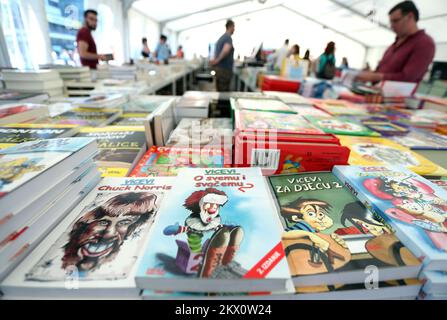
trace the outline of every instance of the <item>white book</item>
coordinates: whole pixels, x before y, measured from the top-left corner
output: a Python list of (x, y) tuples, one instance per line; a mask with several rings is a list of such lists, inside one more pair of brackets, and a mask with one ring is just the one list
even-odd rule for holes
[[(140, 290), (136, 287), (134, 276), (150, 229), (163, 199), (169, 191), (175, 178), (156, 178), (146, 179), (124, 178), (105, 178), (87, 196), (9, 276), (0, 286), (5, 297), (21, 297), (25, 296), (74, 298), (87, 296), (99, 298), (139, 298)], [(85, 231), (84, 227), (92, 226)]]
[(20, 103), (14, 103), (12, 104), (8, 104), (0, 105), (0, 125), (5, 125), (9, 124), (25, 122), (33, 120), (38, 118), (45, 117), (49, 116), (49, 111), (47, 106), (38, 104)]
[(25, 90), (40, 91), (44, 91), (48, 90), (53, 89), (63, 88), (64, 84), (62, 80), (60, 79), (54, 79), (56, 80), (34, 81), (5, 81), (6, 85), (7, 88), (13, 90), (20, 90), (27, 91)]
[(35, 70), (31, 71), (11, 70), (3, 70), (2, 73), (4, 82), (15, 81), (48, 81), (60, 79), (59, 73), (54, 70)]

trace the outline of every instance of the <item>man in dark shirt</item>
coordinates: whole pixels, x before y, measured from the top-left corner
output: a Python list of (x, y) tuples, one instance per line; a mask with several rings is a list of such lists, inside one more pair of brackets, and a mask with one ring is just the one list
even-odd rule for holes
[(91, 33), (92, 31), (96, 30), (98, 18), (97, 20), (98, 13), (94, 10), (86, 10), (84, 13), (84, 26), (78, 31), (76, 40), (77, 42), (81, 63), (83, 66), (87, 66), (92, 69), (96, 69), (98, 64), (99, 60), (103, 61), (107, 60), (105, 56), (97, 54), (97, 49), (95, 41)]
[(228, 20), (226, 24), (226, 32), (221, 36), (216, 44), (215, 51), (215, 58), (210, 61), (210, 64), (215, 67), (216, 75), (216, 83), (217, 91), (222, 92), (226, 92), (230, 91), (230, 86), (233, 74), (234, 58), (234, 49), (233, 45), (232, 36), (235, 30), (235, 24), (232, 20)]
[(362, 71), (358, 76), (356, 80), (376, 82), (389, 80), (393, 81), (412, 82), (420, 82), (423, 78), (433, 60), (435, 53), (435, 44), (432, 38), (426, 34), (424, 30), (420, 30), (417, 25), (419, 18), (419, 12), (413, 1), (404, 1), (392, 8), (389, 13), (390, 22), (392, 30), (396, 33), (396, 40), (386, 51), (375, 72)]

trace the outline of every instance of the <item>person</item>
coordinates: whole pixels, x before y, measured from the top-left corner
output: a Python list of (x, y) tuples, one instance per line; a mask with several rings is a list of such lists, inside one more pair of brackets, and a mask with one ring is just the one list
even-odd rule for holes
[(335, 69), (336, 61), (334, 53), (335, 55), (335, 43), (333, 42), (329, 42), (326, 47), (326, 48), (324, 52), (319, 58), (319, 63), (317, 69), (317, 77), (323, 79), (332, 80), (335, 76)]
[(300, 58), (299, 53), (300, 55), (300, 49), (299, 45), (295, 44), (291, 49), (288, 54), (287, 58), (294, 58), (295, 60), (299, 60)]
[(167, 38), (165, 35), (161, 35), (160, 37), (160, 41), (156, 47), (154, 55), (157, 61), (167, 63), (169, 59), (170, 55), (170, 50), (167, 44)]
[(343, 57), (342, 60), (342, 62), (340, 66), (340, 69), (344, 70), (345, 69), (349, 69), (349, 65), (347, 57)]
[(276, 60), (275, 65), (276, 69), (281, 69), (282, 66), (285, 58), (286, 58), (289, 53), (289, 39), (286, 39), (283, 46), (277, 50), (275, 56)]
[(184, 59), (184, 56), (183, 47), (180, 45), (178, 48), (176, 56), (179, 59)]
[(215, 54), (214, 58), (210, 62), (211, 66), (215, 66), (216, 78), (216, 83), (217, 91), (222, 92), (226, 92), (230, 91), (230, 87), (233, 74), (234, 58), (234, 49), (232, 37), (235, 31), (235, 24), (232, 20), (228, 20), (226, 24), (226, 31), (219, 39), (216, 44), (215, 49)]
[(309, 76), (313, 67), (313, 66), (310, 56), (310, 51), (311, 50), (307, 49), (303, 58), (304, 61), (307, 61), (308, 65), (307, 77), (308, 76)]
[(364, 66), (363, 71), (371, 71), (372, 70), (370, 65), (369, 62), (366, 62), (365, 67)]
[(84, 12), (84, 26), (78, 31), (76, 39), (79, 54), (81, 63), (83, 66), (87, 66), (91, 69), (96, 69), (99, 61), (106, 61), (107, 59), (105, 55), (101, 55), (97, 53), (97, 49), (96, 44), (91, 32), (96, 30), (97, 26), (98, 19), (98, 15), (97, 11), (89, 9)]
[(149, 58), (150, 56), (150, 52), (151, 54), (149, 47), (148, 48), (148, 43), (147, 38), (143, 38), (142, 41), (142, 49), (141, 54), (143, 57), (144, 58)]
[(419, 15), (419, 11), (416, 6), (412, 1), (405, 1), (398, 4), (389, 11), (389, 16), (391, 28), (396, 35), (396, 40), (386, 51), (375, 72), (362, 71), (355, 80), (374, 83), (388, 80), (392, 81), (411, 82), (420, 82), (424, 76), (435, 55), (435, 44), (432, 38), (423, 30), (418, 28)]

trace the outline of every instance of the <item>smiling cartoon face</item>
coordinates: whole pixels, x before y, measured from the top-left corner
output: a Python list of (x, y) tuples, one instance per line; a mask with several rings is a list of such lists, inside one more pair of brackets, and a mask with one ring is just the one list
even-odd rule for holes
[(360, 219), (352, 218), (353, 222), (362, 227), (363, 230), (367, 233), (369, 233), (376, 237), (386, 234), (387, 234), (391, 233), (389, 229), (385, 226), (383, 224), (377, 223), (369, 223)]
[(318, 232), (323, 231), (332, 227), (333, 225), (333, 220), (329, 216), (329, 212), (328, 212), (331, 208), (330, 204), (323, 201), (298, 199), (298, 200), (291, 204), (287, 207), (282, 207), (282, 215), (290, 224), (294, 224), (298, 222), (303, 221), (309, 225)]
[(209, 194), (200, 200), (200, 218), (203, 224), (209, 224), (219, 216), (220, 207), (225, 204), (228, 200), (226, 196), (217, 194)]
[(81, 271), (92, 271), (106, 262), (113, 260), (126, 240), (135, 232), (135, 230), (146, 223), (156, 210), (156, 204), (157, 196), (151, 193), (126, 193), (114, 197), (110, 199), (102, 205), (88, 212), (79, 219), (75, 224), (70, 234), (70, 240), (65, 246), (65, 253), (63, 259), (63, 268), (74, 265)]

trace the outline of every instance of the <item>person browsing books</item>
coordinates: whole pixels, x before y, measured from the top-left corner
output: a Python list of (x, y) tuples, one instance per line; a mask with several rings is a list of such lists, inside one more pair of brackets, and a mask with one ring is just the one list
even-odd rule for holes
[(435, 44), (432, 38), (423, 30), (418, 28), (419, 15), (419, 11), (416, 6), (412, 1), (405, 1), (398, 4), (389, 11), (389, 17), (391, 28), (396, 35), (396, 40), (386, 51), (375, 72), (365, 71), (361, 72), (357, 77), (356, 81), (372, 82), (389, 81), (412, 82), (420, 82), (423, 78), (429, 66), (432, 62), (435, 54)]
[(97, 69), (97, 66), (100, 60), (105, 61), (107, 60), (106, 55), (98, 54), (96, 44), (91, 32), (96, 30), (97, 26), (98, 19), (98, 15), (97, 11), (89, 9), (84, 12), (84, 24), (82, 28), (78, 31), (76, 39), (81, 63), (83, 66), (87, 66), (91, 69)]
[(335, 43), (330, 41), (327, 45), (325, 50), (323, 54), (319, 57), (319, 61), (317, 65), (317, 77), (321, 79), (325, 79), (330, 80), (334, 78), (335, 76), (336, 69), (335, 64), (336, 66), (335, 53)]
[(160, 35), (160, 40), (155, 50), (154, 55), (157, 61), (167, 64), (169, 60), (171, 53), (171, 52), (168, 45), (167, 44), (167, 37), (164, 35)]
[(215, 49), (215, 58), (210, 61), (210, 65), (214, 66), (216, 74), (216, 83), (217, 91), (222, 92), (226, 92), (230, 91), (230, 86), (233, 74), (234, 58), (234, 50), (232, 36), (235, 30), (235, 24), (232, 20), (228, 20), (226, 24), (226, 31), (219, 39), (216, 44)]
[(148, 43), (147, 38), (143, 38), (142, 41), (142, 49), (141, 53), (142, 57), (147, 59), (148, 57), (149, 59), (150, 55), (151, 52), (148, 46)]

